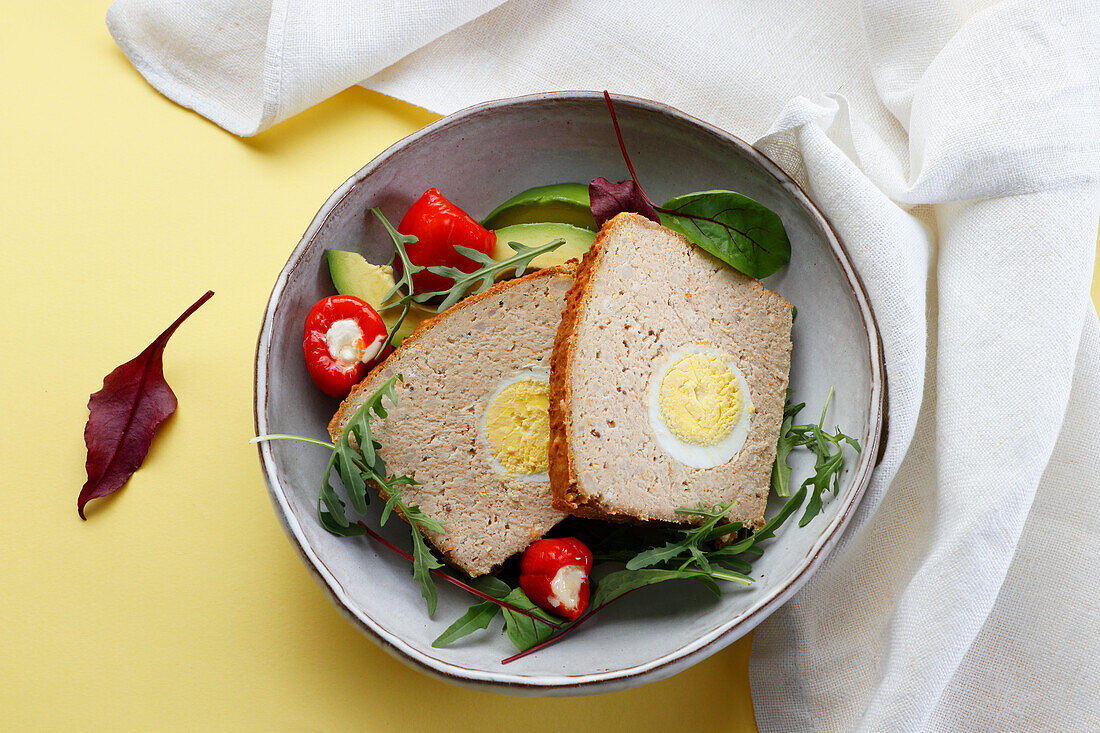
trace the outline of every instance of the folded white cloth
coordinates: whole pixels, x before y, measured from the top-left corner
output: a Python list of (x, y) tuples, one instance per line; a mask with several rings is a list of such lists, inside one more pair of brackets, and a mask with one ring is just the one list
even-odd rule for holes
[(756, 631), (751, 674), (761, 730), (1095, 730), (1100, 694), (1100, 539), (1090, 507), (1100, 485), (1100, 453), (1089, 438), (1100, 411), (1100, 324), (1088, 298), (1100, 203), (1100, 8), (1094, 0), (953, 0), (853, 0), (676, 3), (567, 0), (418, 0), (392, 1), (117, 0), (106, 16), (111, 33), (138, 70), (165, 95), (240, 135), (251, 135), (357, 82), (443, 114), (486, 99), (553, 89), (603, 89), (661, 100), (752, 140), (799, 180), (840, 231), (863, 277), (881, 326), (888, 366), (890, 434), (882, 463), (842, 544), (810, 584)]

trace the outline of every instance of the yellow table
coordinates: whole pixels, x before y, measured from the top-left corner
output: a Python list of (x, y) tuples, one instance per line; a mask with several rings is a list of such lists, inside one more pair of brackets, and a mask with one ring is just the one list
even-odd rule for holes
[[(287, 542), (267, 497), (251, 437), (253, 356), (263, 309), (275, 277), (317, 209), (342, 181), (394, 141), (435, 119), (424, 111), (356, 88), (252, 140), (239, 140), (152, 91), (118, 51), (102, 23), (107, 3), (6, 2), (0, 33), (0, 128), (4, 164), (0, 195), (5, 246), (0, 303), (0, 414), (5, 420), (0, 455), (6, 473), (0, 508), (0, 730), (325, 730), (584, 731), (601, 724), (637, 731), (673, 729), (687, 715), (699, 730), (755, 730), (745, 671), (749, 646), (746, 640), (670, 680), (622, 693), (571, 699), (521, 699), (462, 689), (420, 675), (381, 651), (337, 614)], [(83, 428), (88, 397), (112, 368), (135, 355), (208, 287), (217, 295), (174, 335), (165, 355), (165, 374), (180, 400), (178, 412), (161, 428), (143, 467), (118, 496), (89, 504), (89, 522), (79, 521), (74, 503), (84, 479)]]
[[(319, 206), (340, 182), (394, 141), (434, 119), (431, 113), (355, 88), (251, 140), (239, 140), (156, 94), (132, 69), (104, 30), (105, 4), (42, 1), (8, 4), (0, 31), (0, 130), (5, 162), (0, 190), (6, 255), (0, 293), (0, 413), (5, 421), (0, 450), (6, 481), (0, 504), (0, 727), (19, 730), (327, 730), (582, 731), (604, 727), (633, 731), (691, 729), (718, 731), (755, 731), (746, 674), (748, 639), (669, 680), (622, 693), (571, 699), (518, 699), (461, 689), (421, 676), (382, 652), (339, 617), (294, 553), (275, 519), (250, 445), (253, 354), (262, 311), (276, 274)], [(135, 354), (208, 287), (217, 296), (179, 330), (166, 352), (166, 375), (181, 401), (177, 414), (163, 426), (141, 471), (118, 496), (91, 504), (87, 524), (77, 518), (74, 503), (83, 479), (85, 403), (107, 372)]]

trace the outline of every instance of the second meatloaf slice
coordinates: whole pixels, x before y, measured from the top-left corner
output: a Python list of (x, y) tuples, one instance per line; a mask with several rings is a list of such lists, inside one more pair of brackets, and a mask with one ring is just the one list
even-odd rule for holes
[[(735, 502), (727, 517), (753, 528), (762, 525), (790, 367), (792, 309), (784, 298), (690, 244), (684, 237), (640, 216), (622, 213), (605, 225), (581, 264), (555, 341), (550, 387), (550, 478), (556, 506), (578, 515), (624, 521), (691, 521), (675, 509)], [(702, 360), (688, 366), (714, 364), (728, 376), (726, 388), (736, 375), (744, 408), (737, 413), (738, 444), (713, 465), (701, 467), (697, 455), (708, 447), (680, 449), (661, 424), (663, 407), (656, 394), (671, 364), (692, 354)]]
[(552, 345), (575, 269), (570, 263), (496, 285), (483, 294), (468, 298), (422, 325), (385, 361), (354, 389), (328, 426), (334, 441), (363, 401), (394, 375), (403, 375), (396, 388), (397, 402), (385, 420), (374, 420), (371, 427), (382, 446), (380, 452), (391, 472), (410, 476), (420, 484), (402, 487), (402, 499), (445, 525), (445, 533), (426, 535), (452, 565), (475, 577), (486, 573), (539, 538), (566, 515), (553, 507), (546, 475), (511, 473), (494, 459), (486, 434), (486, 409), (491, 400), (516, 381), (547, 380)]

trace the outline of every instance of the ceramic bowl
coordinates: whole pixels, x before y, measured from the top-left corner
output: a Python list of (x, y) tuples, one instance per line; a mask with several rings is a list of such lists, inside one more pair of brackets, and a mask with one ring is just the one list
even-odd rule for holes
[[(716, 188), (736, 190), (761, 202), (780, 214), (793, 245), (790, 266), (766, 281), (797, 306), (791, 379), (796, 399), (808, 403), (804, 416), (816, 415), (830, 386), (836, 388), (828, 422), (859, 438), (865, 450), (845, 471), (839, 496), (826, 504), (824, 513), (803, 529), (789, 521), (756, 564), (752, 587), (728, 587), (719, 600), (697, 585), (681, 581), (639, 591), (609, 607), (565, 641), (508, 665), (500, 662), (515, 651), (501, 633), (478, 633), (441, 650), (430, 644), (472, 601), (465, 593), (440, 582), (438, 613), (430, 619), (405, 561), (366, 538), (343, 539), (326, 533), (316, 519), (319, 479), (328, 456), (315, 446), (285, 441), (260, 444), (260, 462), (277, 513), (289, 537), (332, 600), (349, 620), (393, 655), (428, 673), (453, 682), (515, 693), (560, 695), (611, 691), (665, 678), (719, 651), (760, 623), (806, 582), (836, 542), (869, 481), (883, 424), (884, 370), (874, 318), (860, 281), (835, 233), (797, 185), (772, 162), (740, 139), (657, 102), (616, 96), (616, 108), (634, 165), (648, 193), (658, 202), (675, 194)], [(480, 104), (441, 119), (392, 146), (340, 186), (319, 211), (276, 281), (264, 316), (256, 360), (255, 413), (257, 434), (288, 433), (321, 438), (338, 402), (323, 396), (306, 373), (301, 352), (302, 322), (313, 303), (333, 292), (322, 254), (330, 248), (361, 251), (372, 262), (387, 262), (391, 243), (368, 209), (378, 205), (395, 223), (426, 188), (435, 186), (477, 218), (525, 188), (556, 182), (628, 178), (605, 103), (599, 92), (541, 94)], [(407, 525), (391, 520), (383, 532), (391, 541), (407, 545)], [(796, 477), (810, 467), (808, 456), (794, 461)], [(370, 506), (375, 524), (381, 501)]]

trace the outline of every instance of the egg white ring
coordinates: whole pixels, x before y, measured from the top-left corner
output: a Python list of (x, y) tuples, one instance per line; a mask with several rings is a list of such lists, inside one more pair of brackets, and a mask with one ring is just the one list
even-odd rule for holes
[[(716, 467), (730, 462), (740, 453), (750, 430), (752, 416), (755, 410), (749, 386), (734, 357), (727, 353), (698, 344), (691, 344), (660, 356), (655, 360), (647, 391), (647, 408), (650, 426), (659, 445), (675, 460), (689, 467), (703, 469)], [(741, 412), (731, 432), (719, 442), (708, 446), (697, 445), (683, 442), (671, 432), (660, 409), (660, 393), (661, 383), (669, 368), (679, 359), (694, 354), (699, 354), (717, 357), (733, 372), (738, 381), (742, 402)]]
[(533, 366), (516, 373), (500, 382), (486, 400), (479, 427), (479, 435), (490, 465), (496, 473), (517, 481), (549, 481), (548, 471), (536, 474), (525, 474), (511, 471), (497, 461), (488, 440), (487, 427), (488, 408), (504, 389), (515, 383), (530, 380), (549, 385), (549, 369), (545, 367)]

